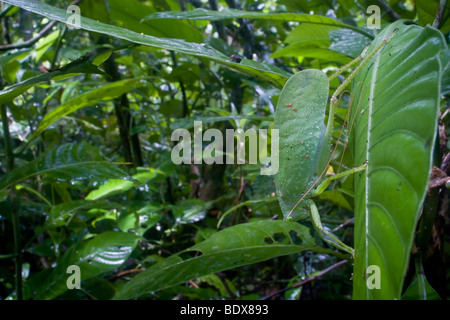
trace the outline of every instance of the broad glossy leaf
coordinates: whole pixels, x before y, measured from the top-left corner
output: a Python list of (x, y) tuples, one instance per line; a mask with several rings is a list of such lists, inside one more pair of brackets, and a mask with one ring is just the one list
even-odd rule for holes
[(96, 200), (104, 198), (112, 195), (117, 194), (123, 193), (134, 187), (144, 184), (150, 180), (155, 178), (158, 174), (163, 173), (153, 168), (149, 168), (148, 170), (139, 169), (142, 171), (132, 176), (136, 181), (132, 181), (120, 179), (112, 179), (108, 181), (97, 189), (91, 192), (86, 196), (85, 200)]
[(156, 203), (149, 203), (135, 211), (129, 210), (121, 211), (119, 216), (117, 220), (118, 225), (121, 230), (125, 232), (132, 232), (141, 236), (149, 229), (155, 225), (159, 221), (163, 218), (163, 214), (159, 212), (163, 207), (163, 205)]
[(330, 38), (331, 44), (329, 47), (330, 50), (340, 53), (348, 57), (355, 58), (361, 54), (366, 46), (367, 46), (371, 39), (367, 37), (352, 30), (344, 29), (330, 31)]
[[(368, 53), (382, 41), (390, 37), (395, 29), (399, 28), (392, 40), (360, 71), (355, 79), (352, 94), (360, 98), (361, 104), (356, 108), (352, 108), (352, 116), (349, 122), (354, 122), (353, 134), (355, 167), (361, 165), (364, 161), (368, 161), (366, 170), (354, 176), (355, 194), (355, 240), (354, 299), (400, 299), (403, 281), (408, 262), (416, 224), (427, 189), (433, 149), (435, 143), (438, 109), (440, 98), (440, 67), (438, 53), (447, 47), (441, 32), (429, 27), (425, 28), (398, 21), (382, 31), (370, 46)], [(366, 268), (372, 264), (380, 267), (381, 290), (370, 290), (366, 285)]]
[(57, 266), (45, 280), (40, 291), (37, 292), (35, 299), (49, 300), (57, 297), (68, 289), (66, 282), (72, 273), (67, 273), (67, 268), (72, 265), (80, 267), (80, 276), (82, 281), (99, 275), (105, 272), (114, 270), (121, 266), (129, 256), (136, 245), (139, 238), (131, 233), (115, 232), (105, 232), (87, 240), (85, 240), (69, 248), (61, 259), (57, 262)]
[(271, 13), (255, 12), (232, 9), (229, 9), (220, 11), (210, 10), (200, 8), (195, 10), (180, 12), (168, 11), (155, 13), (148, 16), (143, 19), (144, 21), (152, 19), (181, 19), (204, 20), (214, 21), (221, 20), (226, 20), (242, 18), (253, 19), (258, 19), (272, 21), (294, 21), (312, 24), (334, 26), (351, 29), (366, 35), (370, 38), (374, 37), (362, 29), (348, 25), (337, 20), (324, 16), (306, 14), (290, 13)]
[(36, 175), (43, 175), (48, 179), (62, 181), (81, 180), (79, 179), (103, 180), (111, 178), (123, 179), (127, 179), (128, 175), (118, 168), (117, 164), (104, 160), (97, 150), (92, 146), (86, 143), (82, 142), (79, 144), (67, 144), (49, 150), (34, 160), (20, 167), (18, 167), (3, 176), (0, 180), (0, 190), (11, 185), (30, 178)]
[[(287, 82), (280, 95), (275, 115), (274, 129), (279, 129), (279, 169), (275, 179), (277, 194), (283, 214), (285, 218), (295, 206), (300, 199), (313, 184), (317, 177), (314, 173), (323, 170), (325, 164), (319, 163), (319, 155), (326, 129), (324, 122), (329, 88), (328, 78), (321, 70), (309, 69), (297, 73)], [(305, 218), (307, 214), (298, 206), (292, 217)]]
[[(169, 50), (210, 60), (224, 65), (238, 71), (268, 82), (276, 87), (282, 87), (291, 74), (277, 67), (256, 61), (246, 59), (242, 59), (241, 63), (237, 63), (232, 61), (222, 53), (203, 43), (202, 44), (184, 41), (180, 39), (160, 38), (136, 32), (123, 28), (93, 20), (82, 16), (81, 19), (81, 28), (85, 30), (99, 33), (126, 40), (131, 42), (158, 48)], [(34, 0), (3, 0), (3, 2), (20, 7), (25, 10), (33, 12), (44, 16), (50, 19), (66, 23), (71, 14), (62, 9)]]
[(246, 265), (285, 255), (307, 250), (316, 250), (331, 253), (331, 251), (316, 246), (314, 240), (309, 233), (308, 228), (297, 223), (284, 221), (273, 221), (268, 220), (248, 223), (233, 226), (216, 233), (206, 240), (184, 251), (173, 255), (161, 262), (151, 267), (131, 280), (117, 293), (114, 299), (132, 299), (153, 291), (159, 290), (213, 273)]

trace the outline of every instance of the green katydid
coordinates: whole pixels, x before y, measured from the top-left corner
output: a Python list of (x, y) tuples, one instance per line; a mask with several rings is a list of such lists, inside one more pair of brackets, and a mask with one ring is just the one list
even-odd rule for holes
[[(342, 68), (329, 78), (320, 70), (310, 69), (301, 71), (291, 77), (285, 85), (279, 99), (275, 116), (274, 128), (279, 130), (279, 170), (275, 178), (278, 199), (285, 218), (290, 219), (303, 219), (309, 215), (314, 226), (323, 240), (339, 249), (348, 252), (353, 256), (354, 250), (342, 242), (334, 235), (323, 227), (317, 207), (311, 198), (323, 192), (332, 180), (366, 169), (365, 163), (360, 166), (324, 179), (324, 175), (328, 168), (335, 150), (330, 150), (334, 118), (338, 102), (338, 98), (362, 67), (390, 41), (396, 31), (395, 29), (391, 36), (379, 44), (372, 52), (367, 53), (365, 49), (360, 56)], [(344, 71), (359, 63), (359, 64), (345, 81), (336, 90), (330, 99), (330, 103), (327, 126), (325, 126), (325, 116), (329, 90), (329, 82)]]

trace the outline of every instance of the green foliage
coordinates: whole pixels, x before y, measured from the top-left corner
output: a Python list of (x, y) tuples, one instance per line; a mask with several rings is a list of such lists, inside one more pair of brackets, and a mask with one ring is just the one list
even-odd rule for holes
[(78, 266), (81, 271), (81, 280), (86, 280), (108, 271), (113, 270), (124, 263), (133, 250), (137, 243), (138, 237), (129, 233), (115, 232), (106, 232), (91, 238), (80, 242), (69, 248), (61, 258), (56, 268), (47, 276), (45, 281), (39, 288), (36, 294), (36, 299), (53, 299), (68, 290), (66, 283), (67, 279), (67, 273), (66, 271), (68, 266)]
[(127, 174), (112, 163), (104, 160), (95, 148), (83, 142), (77, 145), (69, 144), (50, 149), (35, 160), (15, 169), (3, 176), (0, 180), (0, 190), (37, 175), (44, 176), (46, 180), (55, 181), (68, 181), (84, 179), (105, 179), (113, 177), (120, 178), (127, 178)]
[[(0, 299), (260, 299), (272, 293), (275, 299), (445, 299), (449, 292), (444, 261), (450, 258), (442, 248), (448, 244), (448, 222), (445, 218), (448, 184), (450, 61), (447, 39), (449, 7), (437, 29), (435, 19), (439, 4), (428, 1), (381, 1), (381, 29), (367, 29), (367, 8), (374, 1), (233, 1), (119, 1), (82, 1), (80, 29), (68, 29), (68, 1), (2, 0), (0, 11), (0, 109), (1, 113), (0, 148)], [(227, 129), (266, 130), (268, 155), (276, 142), (272, 130), (279, 129), (279, 170), (275, 176), (261, 175), (265, 151), (257, 147), (258, 163), (251, 163), (247, 144), (244, 164), (236, 164), (237, 145), (230, 156), (235, 163), (219, 164), (194, 163), (175, 165), (171, 158), (173, 130), (184, 129), (195, 138), (194, 121), (202, 121), (203, 133), (212, 128), (225, 135)], [(351, 85), (330, 104), (330, 97), (359, 65), (343, 66), (362, 57), (371, 57), (356, 73)], [(67, 283), (69, 266), (80, 267), (81, 290), (69, 290)], [(369, 265), (380, 267), (380, 290), (367, 287)], [(206, 152), (213, 142), (204, 138), (200, 145)], [(317, 277), (306, 286), (295, 286), (310, 277)], [(292, 221), (285, 221), (292, 210)], [(226, 157), (216, 149), (214, 155)]]
[(163, 289), (186, 281), (213, 273), (273, 258), (279, 256), (307, 250), (327, 251), (323, 249), (315, 248), (315, 242), (309, 233), (309, 229), (297, 223), (282, 221), (259, 221), (233, 226), (214, 234), (206, 240), (188, 249), (166, 259), (162, 262), (153, 266), (133, 279), (118, 292), (115, 299), (127, 299), (139, 297), (143, 294)]
[[(361, 103), (352, 112), (355, 121), (354, 136), (356, 166), (368, 160), (367, 170), (355, 176), (355, 248), (358, 252), (355, 257), (354, 288), (354, 297), (360, 299), (387, 299), (400, 298), (416, 225), (427, 190), (432, 161), (433, 149), (436, 138), (436, 131), (440, 100), (440, 80), (441, 68), (438, 55), (442, 50), (447, 50), (447, 46), (440, 32), (434, 29), (408, 25), (401, 21), (388, 26), (372, 43), (372, 48), (388, 36), (397, 27), (399, 32), (374, 59), (372, 64), (361, 71), (354, 80), (353, 94), (360, 98)], [(381, 268), (381, 286), (385, 290), (375, 291), (368, 290), (364, 279), (365, 269), (372, 264)]]

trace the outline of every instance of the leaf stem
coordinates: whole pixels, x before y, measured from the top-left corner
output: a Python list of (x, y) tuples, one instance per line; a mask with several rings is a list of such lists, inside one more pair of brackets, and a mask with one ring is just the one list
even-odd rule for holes
[(447, 0), (440, 0), (439, 6), (437, 11), (435, 19), (432, 26), (433, 27), (437, 29), (441, 26), (442, 22), (442, 19), (444, 15), (447, 2)]

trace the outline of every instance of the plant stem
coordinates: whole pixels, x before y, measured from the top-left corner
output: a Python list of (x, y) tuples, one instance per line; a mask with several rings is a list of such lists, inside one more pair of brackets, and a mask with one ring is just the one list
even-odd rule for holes
[(20, 221), (19, 216), (18, 201), (15, 194), (10, 198), (12, 198), (12, 211), (11, 213), (13, 230), (14, 240), (14, 249), (16, 257), (15, 260), (15, 282), (16, 294), (17, 300), (23, 300), (22, 289), (22, 255), (20, 233)]
[[(22, 300), (22, 257), (20, 235), (20, 226), (18, 204), (17, 194), (11, 194), (11, 201), (12, 205), (11, 216), (12, 221), (14, 242), (15, 264), (15, 286), (16, 290), (17, 300)], [(4, 144), (6, 156), (6, 166), (8, 171), (12, 170), (14, 166), (14, 156), (11, 145), (11, 140), (9, 128), (9, 124), (7, 114), (7, 108), (6, 104), (2, 104), (1, 109), (2, 123), (4, 139)], [(3, 87), (1, 83), (0, 82), (0, 87)]]
[[(14, 156), (11, 145), (11, 139), (9, 130), (9, 126), (7, 114), (7, 108), (6, 104), (2, 104), (1, 107), (1, 111), (2, 123), (4, 139), (4, 145), (6, 157), (6, 167), (8, 171), (12, 170), (14, 166)], [(0, 87), (4, 87), (2, 86), (0, 85)]]
[(437, 29), (439, 28), (442, 22), (442, 18), (443, 18), (447, 2), (447, 0), (440, 0), (439, 6), (437, 11), (435, 19), (432, 26), (433, 27)]

